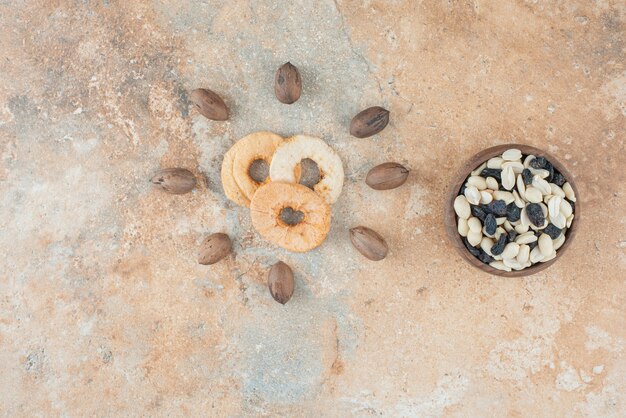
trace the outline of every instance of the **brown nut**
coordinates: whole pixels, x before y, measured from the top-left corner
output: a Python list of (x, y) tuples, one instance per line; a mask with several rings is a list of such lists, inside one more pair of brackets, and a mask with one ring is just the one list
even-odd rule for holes
[(220, 96), (210, 90), (201, 88), (191, 91), (190, 100), (198, 111), (204, 116), (209, 119), (217, 121), (224, 121), (228, 119), (229, 115), (229, 110), (228, 108)]
[(365, 138), (376, 134), (383, 130), (387, 125), (389, 121), (389, 111), (381, 107), (375, 106), (364, 110), (357, 114), (352, 120), (350, 126), (350, 134), (359, 138)]
[(365, 181), (367, 185), (376, 190), (387, 190), (396, 188), (404, 184), (409, 174), (409, 170), (400, 164), (393, 162), (388, 162), (379, 165), (371, 169), (368, 173)]
[(288, 265), (281, 261), (280, 261), (271, 267), (268, 273), (268, 285), (271, 295), (275, 300), (283, 305), (289, 301), (292, 296), (294, 289), (294, 278), (292, 269)]
[(278, 69), (275, 76), (275, 95), (279, 101), (285, 104), (291, 104), (295, 102), (300, 98), (302, 87), (300, 74), (297, 68), (289, 62), (287, 62)]
[(196, 185), (196, 178), (189, 170), (182, 168), (167, 168), (158, 171), (151, 179), (150, 181), (166, 192), (172, 194), (184, 194), (190, 192)]
[(371, 229), (363, 226), (360, 226), (350, 229), (350, 238), (353, 245), (359, 252), (367, 258), (373, 261), (379, 261), (385, 258), (388, 252), (388, 247), (383, 237)]
[(199, 252), (198, 263), (204, 265), (211, 265), (216, 263), (228, 255), (231, 251), (231, 241), (227, 234), (221, 233), (215, 233), (208, 236), (201, 244)]

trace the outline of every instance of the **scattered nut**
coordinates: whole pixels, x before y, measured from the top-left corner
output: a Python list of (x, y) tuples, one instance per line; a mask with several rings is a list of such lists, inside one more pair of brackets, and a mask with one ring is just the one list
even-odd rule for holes
[(388, 247), (383, 237), (371, 229), (363, 226), (360, 226), (350, 229), (350, 238), (353, 245), (359, 252), (367, 258), (373, 261), (379, 261), (385, 258), (388, 252)]
[(287, 303), (293, 295), (294, 289), (294, 277), (292, 269), (288, 265), (281, 261), (279, 261), (271, 267), (268, 273), (268, 285), (270, 293), (275, 300), (283, 305)]
[(228, 108), (220, 96), (210, 90), (201, 88), (191, 91), (190, 100), (195, 106), (198, 111), (204, 116), (209, 119), (217, 121), (224, 121), (228, 119), (229, 115), (229, 110)]
[(300, 74), (297, 68), (289, 62), (287, 62), (278, 69), (275, 76), (275, 95), (279, 101), (285, 104), (291, 104), (295, 102), (300, 98), (302, 87)]
[(400, 164), (393, 162), (388, 162), (379, 165), (371, 169), (368, 173), (365, 181), (367, 185), (376, 190), (388, 190), (396, 188), (404, 184), (409, 174), (409, 170)]
[(189, 170), (182, 168), (167, 168), (158, 171), (151, 179), (151, 183), (155, 184), (164, 191), (171, 194), (184, 194), (190, 192), (195, 187), (197, 182), (195, 176)]
[(360, 112), (352, 120), (350, 126), (350, 134), (359, 138), (365, 138), (376, 134), (382, 131), (387, 125), (389, 121), (389, 111), (381, 107), (375, 106), (377, 107), (371, 107)]
[(198, 263), (204, 265), (211, 265), (216, 263), (228, 255), (231, 251), (231, 241), (227, 234), (221, 233), (215, 233), (208, 236), (201, 244), (199, 252)]

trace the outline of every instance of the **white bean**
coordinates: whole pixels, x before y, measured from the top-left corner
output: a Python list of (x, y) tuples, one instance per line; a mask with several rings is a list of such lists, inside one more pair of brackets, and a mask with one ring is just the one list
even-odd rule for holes
[(472, 176), (468, 178), (466, 185), (475, 187), (479, 190), (485, 190), (487, 187), (486, 181), (483, 177), (477, 176)]
[(471, 210), (470, 205), (465, 196), (460, 195), (455, 198), (453, 207), (458, 217), (465, 219), (469, 219), (471, 214)]
[(479, 230), (478, 232), (470, 230), (468, 233), (467, 238), (468, 242), (473, 246), (479, 245), (482, 239), (482, 234)]
[(494, 244), (494, 240), (488, 237), (483, 237), (480, 244), (481, 249), (486, 253), (491, 256), (491, 248), (492, 248)]
[(564, 229), (566, 226), (567, 222), (566, 217), (560, 212), (555, 216), (554, 217), (550, 215), (550, 220), (553, 225), (560, 229)]
[(542, 178), (536, 175), (535, 175), (532, 182), (532, 186), (538, 189), (542, 194), (547, 195), (551, 194), (551, 190), (550, 186), (548, 182)]
[(526, 186), (523, 180), (523, 178), (521, 174), (518, 174), (516, 182), (517, 187), (517, 191), (519, 192), (520, 197), (524, 197), (526, 189)]
[(486, 191), (481, 191), (480, 193), (481, 197), (480, 202), (482, 204), (486, 204), (490, 203), (493, 199), (493, 198), (492, 194)]
[(489, 159), (487, 162), (487, 168), (496, 169), (501, 169), (504, 161), (502, 158), (498, 157), (496, 157)]
[(560, 198), (565, 198), (565, 193), (562, 189), (562, 188), (557, 185), (553, 183), (549, 183), (551, 190), (551, 194), (554, 195), (562, 197)]
[(516, 161), (521, 159), (522, 155), (521, 150), (512, 148), (507, 150), (502, 154), (502, 158), (505, 160), (510, 161)]
[(538, 189), (532, 186), (531, 186), (526, 189), (524, 196), (527, 201), (531, 203), (538, 203), (542, 202), (542, 192)]
[(531, 167), (528, 169), (530, 170), (532, 175), (535, 176), (537, 176), (542, 179), (545, 179), (550, 176), (548, 175), (550, 174), (548, 170), (542, 169), (535, 169)]
[(522, 234), (527, 232), (529, 230), (529, 226), (527, 225), (522, 225), (520, 224), (515, 226), (515, 230), (518, 234)]
[(547, 257), (554, 251), (552, 239), (546, 234), (541, 234), (538, 240), (538, 248), (539, 246), (541, 253), (545, 256), (543, 257)]
[(469, 186), (471, 187), (466, 187), (465, 192), (465, 198), (466, 196), (468, 202), (473, 205), (478, 205), (480, 202), (481, 195), (477, 188), (473, 186)]
[(500, 217), (496, 218), (497, 225), (501, 225), (505, 223), (504, 222), (508, 219), (505, 217)]
[(544, 258), (544, 256), (540, 250), (538, 246), (532, 249), (530, 253), (530, 260), (532, 263), (536, 263), (540, 261)]
[(514, 189), (512, 193), (513, 195), (515, 200), (514, 201), (516, 206), (521, 209), (522, 208), (525, 206), (525, 203), (518, 192), (515, 190)]
[(567, 228), (570, 228), (574, 218), (574, 214), (571, 214), (567, 219), (566, 224)]
[(462, 218), (458, 218), (457, 227), (458, 233), (463, 237), (467, 237), (467, 235), (469, 231), (468, 221), (467, 220)]
[(525, 207), (521, 209), (520, 220), (520, 224), (524, 226), (530, 226), (531, 224), (526, 212), (526, 207)]
[(562, 233), (556, 238), (558, 239), (553, 240), (553, 244), (554, 248), (555, 251), (559, 249), (564, 244), (565, 240), (565, 235), (566, 234)]
[(474, 170), (471, 173), (472, 176), (476, 176), (480, 174), (485, 167), (486, 169), (487, 164), (485, 163), (482, 164)]
[(486, 179), (486, 183), (488, 188), (494, 190), (498, 190), (499, 186), (497, 180), (493, 177), (487, 177)]
[(570, 182), (566, 182), (562, 187), (566, 198), (573, 202), (576, 202), (576, 198), (573, 189), (569, 183)]
[(547, 204), (550, 217), (556, 217), (560, 212), (561, 205), (562, 199), (560, 196), (556, 195), (551, 197), (550, 197)]
[(563, 199), (561, 200), (560, 209), (561, 213), (567, 218), (568, 217), (572, 214), (572, 208), (571, 204), (567, 201)]
[(530, 252), (530, 248), (529, 246), (524, 244), (519, 246), (519, 251), (517, 257), (517, 261), (521, 264), (525, 264), (529, 259)]
[(503, 263), (509, 267), (515, 270), (520, 270), (523, 268), (522, 264), (521, 264), (514, 258), (508, 259), (510, 258), (503, 257)]
[(512, 190), (515, 185), (515, 174), (510, 166), (504, 167), (501, 173), (501, 179), (502, 185), (505, 189), (510, 190)]
[(502, 261), (494, 261), (489, 264), (489, 265), (494, 268), (500, 270), (510, 272), (512, 271), (512, 269), (504, 264)]
[(531, 161), (536, 158), (534, 155), (530, 154), (528, 154), (523, 163), (525, 168), (529, 168), (530, 164)]
[(504, 250), (502, 254), (503, 259), (511, 259), (516, 257), (519, 251), (519, 244), (515, 243), (516, 242), (511, 242), (505, 246)]
[(513, 227), (507, 219), (503, 224), (504, 229), (508, 232), (514, 229), (513, 228)]
[(523, 171), (524, 167), (522, 163), (519, 161), (511, 161), (503, 163), (503, 168), (507, 167), (511, 167), (511, 168), (515, 174), (519, 174)]
[(479, 232), (481, 231), (482, 227), (482, 225), (479, 219), (475, 217), (471, 217), (467, 222), (470, 231)]
[(507, 205), (513, 202), (514, 202), (515, 198), (513, 194), (511, 192), (498, 190), (493, 193), (493, 196), (494, 200), (504, 200)]
[(556, 256), (556, 251), (553, 250), (549, 255), (543, 258), (540, 262), (546, 262), (551, 260), (555, 258)]
[(495, 239), (499, 239), (499, 237), (503, 234), (507, 232), (502, 227), (498, 227), (496, 230), (496, 233), (494, 235)]
[(517, 236), (515, 242), (521, 245), (524, 244), (529, 244), (533, 242), (537, 241), (537, 237), (532, 231), (528, 231)]

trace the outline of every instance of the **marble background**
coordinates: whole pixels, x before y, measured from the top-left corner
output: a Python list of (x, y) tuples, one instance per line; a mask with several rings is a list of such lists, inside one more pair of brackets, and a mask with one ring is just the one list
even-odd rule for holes
[[(521, 1), (451, 0), (190, 1), (0, 0), (0, 252), (0, 417), (166, 416), (619, 417), (626, 416), (626, 59), (626, 3), (618, 0)], [(582, 204), (578, 236), (561, 260), (545, 272), (523, 279), (504, 279), (479, 272), (461, 260), (445, 237), (442, 216), (445, 188), (464, 160), (485, 147), (510, 142), (529, 143), (558, 155), (575, 176)], [(225, 200), (219, 179), (222, 155), (237, 138), (256, 130), (271, 130), (283, 135), (306, 133), (322, 137), (341, 154), (347, 174), (344, 192), (334, 207), (331, 233), (323, 246), (307, 254), (292, 254), (267, 244), (252, 229), (248, 211)], [(172, 197), (151, 188), (148, 180), (157, 168), (170, 166), (187, 167), (204, 180), (192, 194)], [(351, 248), (346, 230), (361, 223), (385, 235), (392, 250), (383, 262), (369, 262)], [(396, 160), (412, 168), (408, 183), (397, 190), (376, 193), (364, 184), (364, 175), (373, 165)], [(391, 123), (380, 135), (363, 140), (348, 136), (348, 123), (356, 111), (377, 104), (391, 109)], [(232, 111), (229, 122), (210, 122), (189, 109), (188, 94), (195, 87), (209, 87), (222, 95)], [(296, 292), (284, 308), (271, 299), (265, 283), (266, 268), (281, 258), (296, 270)], [(275, 68), (289, 60), (302, 70), (303, 97), (291, 107), (279, 103), (272, 94)], [(234, 239), (234, 254), (213, 267), (196, 264), (197, 246), (209, 232), (225, 231)]]

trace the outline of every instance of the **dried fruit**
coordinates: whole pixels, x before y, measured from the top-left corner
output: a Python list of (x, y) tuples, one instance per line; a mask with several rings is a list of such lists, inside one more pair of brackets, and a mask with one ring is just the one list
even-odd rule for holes
[(319, 138), (306, 135), (296, 135), (287, 139), (276, 149), (270, 165), (270, 177), (273, 182), (297, 183), (301, 172), (301, 160), (308, 159), (314, 161), (318, 166), (321, 176), (321, 180), (311, 188), (330, 204), (334, 203), (338, 198), (342, 190), (344, 179), (344, 172), (341, 158), (326, 142)]
[(559, 228), (554, 225), (555, 224), (549, 223), (543, 231), (546, 234), (553, 240), (558, 238), (561, 233), (562, 229)]
[(508, 238), (511, 242), (515, 241), (518, 235), (517, 231), (516, 231), (513, 229), (508, 232)]
[(383, 130), (387, 125), (389, 121), (389, 111), (381, 107), (375, 106), (364, 110), (357, 114), (352, 120), (350, 126), (350, 134), (359, 138), (365, 138), (376, 134)]
[(508, 241), (508, 235), (506, 234), (501, 234), (496, 243), (491, 249), (491, 254), (495, 256), (500, 255), (502, 254)]
[(279, 261), (271, 267), (268, 273), (268, 285), (270, 293), (276, 301), (284, 305), (289, 301), (293, 294), (295, 285), (293, 271), (288, 265), (281, 261)]
[(463, 240), (464, 244), (470, 253), (476, 257), (479, 257), (481, 253), (481, 250), (471, 244), (470, 243), (467, 238), (464, 238)]
[(409, 170), (400, 164), (393, 162), (386, 162), (371, 169), (368, 173), (365, 181), (367, 185), (376, 190), (388, 190), (396, 188), (404, 184), (409, 174)]
[(521, 210), (514, 202), (507, 205), (507, 211), (506, 215), (509, 222), (515, 222), (519, 220), (521, 215)]
[(189, 170), (182, 168), (167, 168), (158, 171), (151, 179), (150, 181), (166, 192), (172, 194), (184, 194), (190, 192), (195, 187), (197, 182), (195, 176)]
[(359, 226), (354, 228), (350, 229), (350, 238), (353, 245), (359, 252), (367, 258), (373, 261), (379, 261), (385, 258), (388, 252), (388, 247), (386, 242), (383, 237), (371, 229), (363, 226)]
[(199, 252), (198, 263), (204, 265), (211, 265), (216, 263), (228, 255), (231, 250), (231, 241), (227, 234), (221, 233), (215, 233), (208, 236), (201, 244)]
[(538, 169), (544, 169), (549, 162), (548, 161), (545, 157), (541, 156), (539, 156), (530, 161), (529, 165), (533, 168)]
[(297, 67), (289, 62), (287, 62), (278, 69), (275, 76), (275, 95), (279, 101), (285, 104), (291, 104), (297, 101), (300, 97), (302, 89), (301, 77)]
[(537, 227), (543, 227), (545, 222), (545, 216), (541, 207), (538, 203), (530, 203), (525, 208), (527, 216), (531, 223)]
[(489, 235), (493, 236), (495, 233), (497, 228), (497, 224), (495, 216), (491, 213), (489, 213), (485, 218), (484, 222), (485, 230), (486, 234)]
[(475, 205), (471, 207), (471, 215), (478, 218), (479, 219), (484, 222), (484, 221), (486, 217), (487, 213), (484, 208), (484, 205), (483, 207)]
[(533, 176), (532, 172), (527, 168), (525, 168), (522, 172), (521, 174), (523, 179), (524, 185), (528, 186), (528, 185), (532, 184)]
[(481, 250), (479, 255), (478, 256), (479, 260), (484, 263), (488, 264), (494, 261), (494, 259), (489, 255), (485, 252)]
[(552, 178), (552, 183), (556, 184), (557, 186), (562, 187), (565, 182), (566, 181), (564, 176), (559, 172), (555, 170), (554, 174)]
[(494, 200), (487, 205), (485, 209), (488, 212), (498, 216), (506, 216), (507, 214), (507, 205), (505, 201), (501, 200)]
[(483, 178), (491, 177), (495, 178), (497, 181), (501, 181), (501, 175), (502, 169), (484, 168), (480, 174), (480, 176), (485, 177)]
[(224, 121), (228, 119), (229, 115), (229, 110), (221, 97), (211, 90), (201, 88), (191, 91), (190, 100), (199, 112), (199, 113), (209, 119), (217, 121)]

